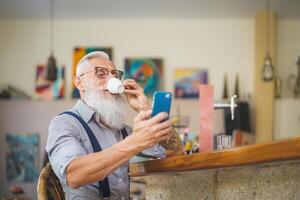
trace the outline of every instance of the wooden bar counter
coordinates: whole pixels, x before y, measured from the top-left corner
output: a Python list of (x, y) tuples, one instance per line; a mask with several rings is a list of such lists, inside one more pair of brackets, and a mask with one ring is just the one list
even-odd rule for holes
[(150, 175), (148, 174), (167, 172), (178, 172), (194, 170), (198, 170), (230, 167), (254, 164), (278, 161), (300, 159), (300, 137), (296, 137), (280, 141), (274, 141), (267, 143), (257, 144), (234, 148), (228, 150), (207, 152), (205, 153), (199, 153), (188, 155), (181, 155), (159, 160), (154, 160), (131, 164), (130, 169), (130, 175), (133, 176)]
[(296, 137), (283, 140), (251, 145), (219, 151), (198, 153), (189, 155), (180, 155), (158, 160), (151, 160), (138, 163), (134, 163), (130, 165), (130, 177), (140, 177), (147, 182), (146, 199), (247, 199), (300, 199), (300, 137)]

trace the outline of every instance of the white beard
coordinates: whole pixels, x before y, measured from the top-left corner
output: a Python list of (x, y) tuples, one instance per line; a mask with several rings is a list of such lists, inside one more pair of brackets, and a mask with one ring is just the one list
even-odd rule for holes
[(107, 126), (114, 129), (119, 129), (123, 128), (125, 121), (124, 115), (125, 115), (124, 107), (125, 103), (124, 99), (120, 96), (112, 97), (110, 98), (105, 96), (105, 95), (102, 90), (95, 91), (93, 90), (86, 90), (85, 94), (83, 98), (84, 102), (90, 107), (95, 110), (98, 115), (99, 115), (102, 122)]

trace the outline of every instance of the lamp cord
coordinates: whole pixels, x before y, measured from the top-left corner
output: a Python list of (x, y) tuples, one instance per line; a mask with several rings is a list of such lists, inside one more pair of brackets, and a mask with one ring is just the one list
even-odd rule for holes
[(267, 56), (271, 56), (269, 54), (269, 28), (270, 18), (269, 20), (270, 16), (270, 0), (267, 0)]
[(50, 0), (50, 51), (52, 56), (54, 53), (54, 34), (53, 30), (54, 26), (54, 0)]

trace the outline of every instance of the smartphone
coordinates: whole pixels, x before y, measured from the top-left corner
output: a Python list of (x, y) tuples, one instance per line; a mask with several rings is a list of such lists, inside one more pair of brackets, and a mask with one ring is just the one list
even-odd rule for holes
[(170, 111), (172, 99), (172, 94), (171, 92), (159, 91), (158, 91), (153, 94), (152, 112), (152, 117), (156, 115), (161, 112), (165, 112), (168, 113), (168, 120), (169, 118)]

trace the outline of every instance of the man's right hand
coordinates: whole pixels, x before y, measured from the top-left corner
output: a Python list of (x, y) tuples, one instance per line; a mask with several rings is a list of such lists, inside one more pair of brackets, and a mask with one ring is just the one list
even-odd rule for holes
[(161, 141), (166, 140), (169, 138), (172, 133), (172, 128), (171, 123), (169, 120), (163, 121), (164, 120), (168, 117), (168, 113), (160, 113), (155, 116), (151, 118), (152, 109), (147, 111), (142, 111), (135, 117), (134, 122), (132, 137), (133, 140), (135, 140), (135, 144), (137, 144), (141, 151), (148, 148), (153, 147), (153, 146)]

